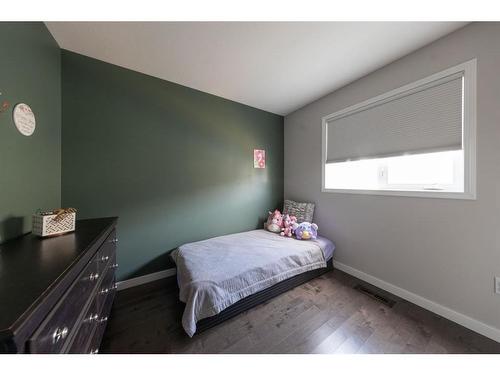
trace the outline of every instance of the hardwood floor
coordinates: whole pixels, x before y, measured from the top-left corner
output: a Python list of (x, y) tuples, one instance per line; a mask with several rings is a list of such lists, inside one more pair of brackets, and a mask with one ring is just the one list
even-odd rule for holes
[(178, 291), (175, 282), (160, 281), (118, 292), (100, 351), (104, 353), (500, 353), (500, 344), (397, 297), (369, 286), (383, 296), (396, 302), (392, 308), (353, 288), (356, 284), (369, 285), (338, 270), (334, 270), (233, 318), (192, 338), (186, 335), (180, 324), (183, 306), (177, 299)]

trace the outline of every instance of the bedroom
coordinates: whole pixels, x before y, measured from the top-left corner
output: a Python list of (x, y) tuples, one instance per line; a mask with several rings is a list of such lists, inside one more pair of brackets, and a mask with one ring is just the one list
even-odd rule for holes
[(22, 20), (7, 17), (0, 22), (0, 167), (2, 178), (0, 200), (0, 349), (9, 353), (177, 354), (443, 354), (500, 353), (500, 269), (498, 227), (499, 180), (498, 118), (500, 23), (426, 20), (368, 22), (361, 19), (299, 22), (292, 16), (285, 22), (221, 22), (130, 21), (136, 18), (93, 20), (89, 13), (78, 23), (71, 14), (51, 18), (46, 11)]

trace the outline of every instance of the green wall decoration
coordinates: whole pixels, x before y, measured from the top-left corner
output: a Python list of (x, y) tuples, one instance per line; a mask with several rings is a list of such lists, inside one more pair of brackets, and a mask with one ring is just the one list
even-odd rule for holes
[[(283, 117), (146, 75), (63, 50), (62, 61), (62, 205), (78, 208), (78, 218), (109, 216), (119, 216), (118, 235), (120, 240), (118, 249), (119, 279), (125, 279), (161, 270), (172, 266), (169, 261), (168, 252), (183, 243), (260, 227), (268, 210), (281, 206), (283, 198)], [(266, 169), (254, 169), (252, 156), (254, 149), (266, 149)]]
[[(0, 92), (0, 130), (0, 243), (31, 230), (31, 214), (39, 208), (59, 208), (61, 200), (61, 51), (44, 24), (40, 22), (0, 22)], [(19, 102), (29, 103), (37, 115), (37, 130), (31, 137), (25, 137), (18, 132), (12, 120), (12, 108)]]

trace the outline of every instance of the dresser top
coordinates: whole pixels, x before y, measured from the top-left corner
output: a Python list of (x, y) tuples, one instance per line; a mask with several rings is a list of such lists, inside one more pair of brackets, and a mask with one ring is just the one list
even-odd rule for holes
[(26, 319), (36, 307), (38, 303), (47, 297), (66, 275), (71, 268), (76, 265), (89, 248), (97, 246), (99, 241), (116, 225), (117, 218), (109, 218), (80, 220), (76, 220), (76, 227), (74, 232), (50, 238), (41, 238), (31, 234), (27, 234), (18, 238), (8, 241), (0, 246), (0, 337), (11, 334), (17, 324), (18, 326), (21, 320)]

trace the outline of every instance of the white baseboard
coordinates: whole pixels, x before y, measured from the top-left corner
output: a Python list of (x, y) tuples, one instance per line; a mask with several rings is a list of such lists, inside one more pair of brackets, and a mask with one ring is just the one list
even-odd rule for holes
[(121, 281), (116, 283), (118, 291), (126, 289), (158, 280), (172, 276), (176, 275), (176, 270), (177, 269), (173, 268), (168, 269), (138, 277)]
[(500, 330), (460, 313), (446, 307), (423, 297), (382, 280), (347, 265), (334, 261), (334, 267), (362, 280), (402, 298), (419, 306), (435, 313), (452, 321), (476, 332), (500, 343)]

